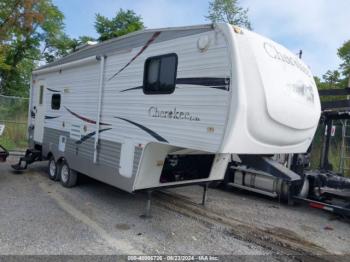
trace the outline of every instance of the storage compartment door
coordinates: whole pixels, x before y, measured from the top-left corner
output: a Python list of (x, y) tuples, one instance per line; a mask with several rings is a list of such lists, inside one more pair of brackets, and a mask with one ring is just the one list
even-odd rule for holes
[(134, 155), (135, 147), (133, 140), (129, 139), (125, 139), (122, 144), (121, 149), (120, 161), (119, 168), (119, 172), (122, 176), (130, 178), (132, 176), (133, 168)]

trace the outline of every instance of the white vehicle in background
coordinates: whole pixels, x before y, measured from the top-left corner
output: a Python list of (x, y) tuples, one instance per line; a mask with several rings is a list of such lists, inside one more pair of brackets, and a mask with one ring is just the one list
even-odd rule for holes
[(320, 116), (320, 102), (313, 75), (309, 69), (299, 58), (282, 46), (253, 32), (226, 24), (211, 24), (198, 26), (144, 30), (81, 49), (58, 60), (33, 71), (30, 98), (29, 131), (30, 147), (25, 158), (13, 168), (22, 169), (35, 160), (49, 160), (49, 175), (52, 180), (60, 180), (64, 187), (75, 186), (77, 179), (77, 171), (129, 192), (165, 187), (206, 183), (224, 178), (228, 162), (243, 155), (264, 156), (268, 154), (301, 153), (307, 150), (314, 136)]
[(2, 136), (5, 129), (5, 125), (4, 124), (0, 124), (0, 136)]

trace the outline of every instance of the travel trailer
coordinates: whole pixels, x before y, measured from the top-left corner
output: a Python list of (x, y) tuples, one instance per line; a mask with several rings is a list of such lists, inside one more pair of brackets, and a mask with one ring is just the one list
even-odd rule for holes
[(63, 186), (70, 187), (76, 184), (78, 172), (129, 192), (155, 188), (205, 183), (223, 179), (232, 155), (261, 155), (306, 152), (312, 140), (320, 117), (320, 102), (313, 76), (308, 67), (295, 55), (282, 46), (253, 32), (226, 23), (140, 31), (83, 48), (47, 65), (40, 67), (33, 72), (29, 108), (29, 134), (30, 146), (25, 157), (13, 168), (22, 169), (35, 160), (49, 160), (48, 172), (51, 179), (60, 180)]

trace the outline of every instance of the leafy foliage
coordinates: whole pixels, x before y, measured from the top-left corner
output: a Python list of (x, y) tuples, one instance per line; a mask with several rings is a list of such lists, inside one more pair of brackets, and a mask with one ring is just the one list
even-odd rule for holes
[(52, 2), (51, 0), (2, 0), (0, 4), (0, 88), (0, 94), (27, 96), (31, 71), (41, 59), (46, 58), (46, 61), (51, 61), (55, 57), (63, 55), (67, 52), (68, 38), (63, 32), (64, 24), (63, 22), (64, 16)]
[[(322, 77), (322, 81), (319, 77), (315, 77), (315, 81), (318, 88), (319, 89), (320, 89), (343, 88), (348, 87), (348, 81), (350, 74), (350, 40), (346, 42), (338, 49), (338, 55), (339, 57), (342, 61), (339, 67), (339, 70), (328, 70)], [(337, 97), (327, 98), (326, 100), (346, 99), (346, 97), (342, 96), (344, 97)]]
[(327, 85), (327, 88), (334, 88), (339, 86), (340, 80), (340, 75), (339, 71), (335, 70), (328, 70), (322, 77), (324, 81)]
[(350, 73), (350, 40), (349, 40), (343, 44), (338, 50), (338, 55), (342, 60), (342, 62), (340, 66), (340, 70), (341, 70), (344, 77), (347, 78), (349, 77)]
[(112, 38), (121, 36), (144, 28), (143, 22), (141, 17), (136, 15), (133, 10), (126, 10), (120, 9), (114, 18), (110, 19), (106, 17), (96, 13), (96, 19), (95, 26), (96, 30), (100, 36), (99, 37), (99, 41), (104, 41)]
[(8, 47), (4, 45), (0, 44), (0, 71), (5, 70), (9, 70), (11, 68), (10, 65), (6, 64), (6, 54), (8, 50)]
[(239, 26), (244, 27), (251, 30), (251, 24), (248, 18), (248, 9), (245, 9), (239, 6), (237, 0), (212, 0), (209, 5), (209, 15), (205, 17), (213, 22), (224, 22)]
[[(82, 36), (77, 39), (71, 39), (64, 31), (64, 15), (52, 2), (52, 0), (1, 0), (0, 5), (0, 94), (23, 96), (28, 96), (31, 71), (41, 62), (51, 62), (56, 59), (76, 50), (89, 41), (95, 41), (92, 37), (86, 36)], [(141, 17), (137, 16), (133, 11), (120, 9), (114, 18), (110, 19), (98, 14), (96, 16), (96, 22), (95, 26), (97, 31), (100, 35), (99, 40), (102, 41), (119, 36), (144, 28)]]

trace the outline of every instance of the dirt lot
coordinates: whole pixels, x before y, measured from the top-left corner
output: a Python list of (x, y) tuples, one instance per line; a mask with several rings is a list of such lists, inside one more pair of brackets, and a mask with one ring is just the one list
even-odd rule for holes
[[(143, 219), (139, 217), (144, 211), (146, 197), (142, 193), (130, 194), (83, 176), (78, 187), (71, 189), (64, 188), (58, 183), (50, 181), (46, 175), (46, 163), (34, 165), (31, 170), (21, 174), (13, 174), (8, 164), (0, 164), (0, 255), (23, 254), (99, 254), (174, 254), (259, 255), (267, 261), (294, 260), (296, 257), (282, 258), (277, 255), (321, 255), (325, 256), (333, 254), (344, 255), (350, 253), (350, 223), (323, 212), (300, 206), (291, 207), (281, 204), (274, 200), (234, 190), (225, 191), (213, 189), (209, 190), (206, 208), (191, 202), (200, 202), (202, 189), (196, 186), (166, 190), (154, 196), (151, 219)], [(240, 260), (249, 260), (249, 256), (242, 256)]]

